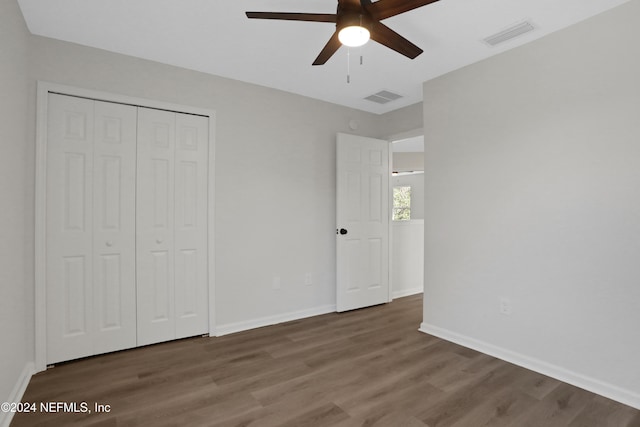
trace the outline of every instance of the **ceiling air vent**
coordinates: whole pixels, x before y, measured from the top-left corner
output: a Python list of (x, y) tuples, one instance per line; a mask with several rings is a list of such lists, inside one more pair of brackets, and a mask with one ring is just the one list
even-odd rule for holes
[(483, 40), (487, 45), (494, 46), (500, 44), (531, 31), (532, 31), (536, 28), (530, 22), (524, 21), (508, 28), (498, 33), (485, 38)]
[(386, 90), (383, 90), (379, 92), (369, 96), (364, 99), (380, 104), (385, 104), (392, 101), (396, 100), (402, 97), (402, 96)]

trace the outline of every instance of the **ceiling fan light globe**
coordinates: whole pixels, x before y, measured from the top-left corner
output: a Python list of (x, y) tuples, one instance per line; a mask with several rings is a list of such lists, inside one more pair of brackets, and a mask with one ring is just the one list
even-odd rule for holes
[(366, 28), (359, 26), (349, 26), (340, 30), (338, 37), (340, 42), (344, 45), (350, 47), (358, 47), (363, 45), (367, 43), (370, 38), (370, 32)]

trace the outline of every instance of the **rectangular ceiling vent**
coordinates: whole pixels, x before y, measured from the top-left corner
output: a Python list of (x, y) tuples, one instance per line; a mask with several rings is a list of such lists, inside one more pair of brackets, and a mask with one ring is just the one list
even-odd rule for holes
[(508, 28), (498, 33), (485, 38), (483, 40), (485, 43), (491, 46), (495, 46), (502, 43), (534, 30), (535, 26), (531, 23), (527, 21), (524, 21)]
[(369, 96), (364, 99), (380, 104), (385, 104), (392, 101), (396, 100), (402, 97), (402, 96), (386, 90), (383, 90), (379, 92)]

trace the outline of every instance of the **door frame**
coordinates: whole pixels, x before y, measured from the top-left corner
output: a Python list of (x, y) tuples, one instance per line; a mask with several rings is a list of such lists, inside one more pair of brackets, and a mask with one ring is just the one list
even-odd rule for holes
[(424, 138), (424, 128), (417, 128), (411, 130), (391, 135), (386, 138), (389, 144), (389, 160), (390, 164), (389, 183), (389, 206), (388, 208), (390, 212), (389, 217), (389, 247), (388, 251), (389, 257), (389, 303), (394, 299), (393, 268), (393, 241), (394, 237), (393, 232), (393, 214), (392, 216), (393, 207), (393, 143), (405, 139), (423, 136)]
[(37, 81), (35, 169), (35, 287), (34, 301), (35, 319), (35, 372), (46, 371), (47, 332), (46, 321), (46, 202), (48, 99), (50, 93), (73, 96), (101, 101), (203, 116), (209, 118), (208, 173), (207, 237), (208, 253), (207, 271), (208, 289), (208, 327), (210, 336), (215, 336), (216, 327), (215, 316), (215, 233), (214, 226), (215, 200), (214, 196), (215, 184), (215, 144), (216, 114), (215, 110), (140, 98), (119, 94), (92, 90), (42, 81)]

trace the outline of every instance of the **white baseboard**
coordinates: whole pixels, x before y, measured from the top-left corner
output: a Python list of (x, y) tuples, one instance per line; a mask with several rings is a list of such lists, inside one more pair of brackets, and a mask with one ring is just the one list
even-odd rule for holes
[(566, 369), (537, 359), (463, 335), (441, 328), (427, 324), (423, 322), (420, 327), (420, 331), (481, 352), (542, 374), (611, 399), (640, 410), (640, 394)]
[(392, 298), (394, 299), (417, 294), (422, 293), (424, 290), (423, 286), (419, 286), (421, 287), (418, 287), (407, 289), (392, 292)]
[[(35, 366), (33, 362), (28, 362), (25, 366), (12, 390), (10, 395), (6, 401), (10, 403), (14, 402), (16, 403), (21, 402), (23, 396), (33, 374), (35, 374)], [(13, 417), (14, 413), (0, 411), (0, 427), (9, 427)]]
[(305, 318), (335, 312), (337, 307), (334, 305), (327, 305), (309, 309), (297, 311), (271, 316), (264, 317), (245, 321), (221, 325), (216, 328), (216, 336), (221, 336), (225, 335), (257, 328)]

